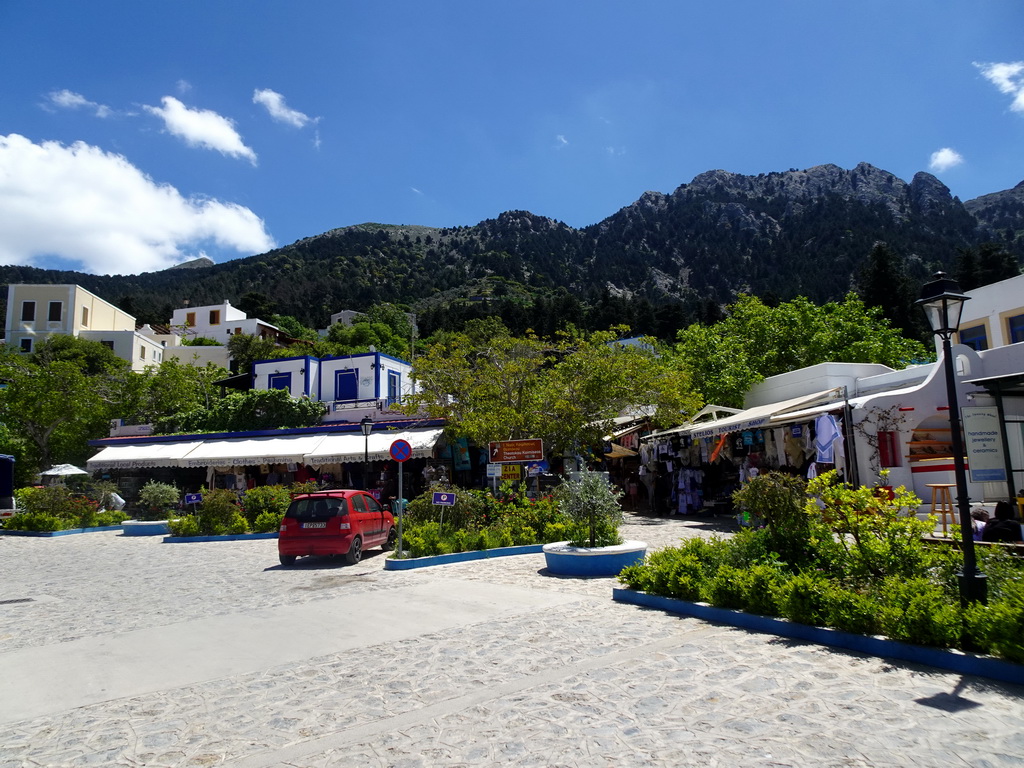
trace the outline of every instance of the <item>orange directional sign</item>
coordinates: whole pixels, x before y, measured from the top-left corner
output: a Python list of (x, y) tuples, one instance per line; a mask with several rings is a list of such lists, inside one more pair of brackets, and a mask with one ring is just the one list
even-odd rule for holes
[(489, 463), (511, 463), (539, 461), (544, 459), (542, 439), (523, 439), (509, 441), (493, 442), (489, 443)]

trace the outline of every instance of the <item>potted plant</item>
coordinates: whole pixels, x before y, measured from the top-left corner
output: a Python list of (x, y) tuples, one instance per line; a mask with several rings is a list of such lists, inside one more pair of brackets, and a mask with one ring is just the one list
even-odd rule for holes
[(567, 541), (546, 544), (543, 548), (548, 571), (561, 575), (584, 576), (616, 576), (624, 567), (642, 562), (648, 545), (639, 541), (623, 541), (618, 530), (623, 517), (619, 500), (621, 492), (614, 491), (603, 472), (584, 472), (560, 485), (554, 494), (560, 511), (572, 521), (572, 538)]
[(124, 535), (130, 536), (145, 535), (164, 535), (169, 532), (168, 519), (169, 513), (177, 508), (182, 495), (175, 485), (153, 481), (149, 481), (140, 489), (135, 519), (122, 522)]

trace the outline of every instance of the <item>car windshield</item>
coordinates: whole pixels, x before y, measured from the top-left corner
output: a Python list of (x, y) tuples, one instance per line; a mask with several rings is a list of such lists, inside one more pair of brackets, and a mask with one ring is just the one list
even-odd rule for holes
[(301, 521), (322, 521), (343, 514), (347, 511), (344, 499), (335, 497), (295, 499), (291, 504), (286, 516)]

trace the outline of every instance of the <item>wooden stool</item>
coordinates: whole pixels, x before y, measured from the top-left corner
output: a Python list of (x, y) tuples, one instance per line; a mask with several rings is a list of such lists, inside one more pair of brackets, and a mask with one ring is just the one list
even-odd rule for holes
[(947, 527), (947, 514), (951, 523), (955, 522), (955, 510), (950, 492), (950, 488), (955, 487), (955, 484), (925, 484), (932, 489), (931, 509), (931, 513), (940, 517), (942, 526), (942, 536), (948, 536)]

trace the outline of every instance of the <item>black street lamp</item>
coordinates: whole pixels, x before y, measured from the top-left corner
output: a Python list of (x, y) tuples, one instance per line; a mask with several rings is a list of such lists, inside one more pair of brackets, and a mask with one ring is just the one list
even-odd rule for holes
[(360, 422), (361, 431), (364, 436), (364, 478), (363, 483), (364, 489), (369, 490), (369, 475), (368, 452), (368, 440), (373, 428), (373, 419), (367, 414)]
[(924, 310), (932, 332), (941, 338), (946, 382), (948, 406), (960, 528), (964, 561), (963, 570), (958, 576), (961, 602), (965, 607), (972, 602), (986, 603), (987, 597), (987, 580), (977, 567), (969, 502), (965, 461), (954, 366), (951, 349), (951, 339), (959, 326), (964, 302), (971, 298), (962, 293), (959, 284), (942, 272), (936, 272), (933, 281), (923, 285), (920, 298), (916, 303)]

